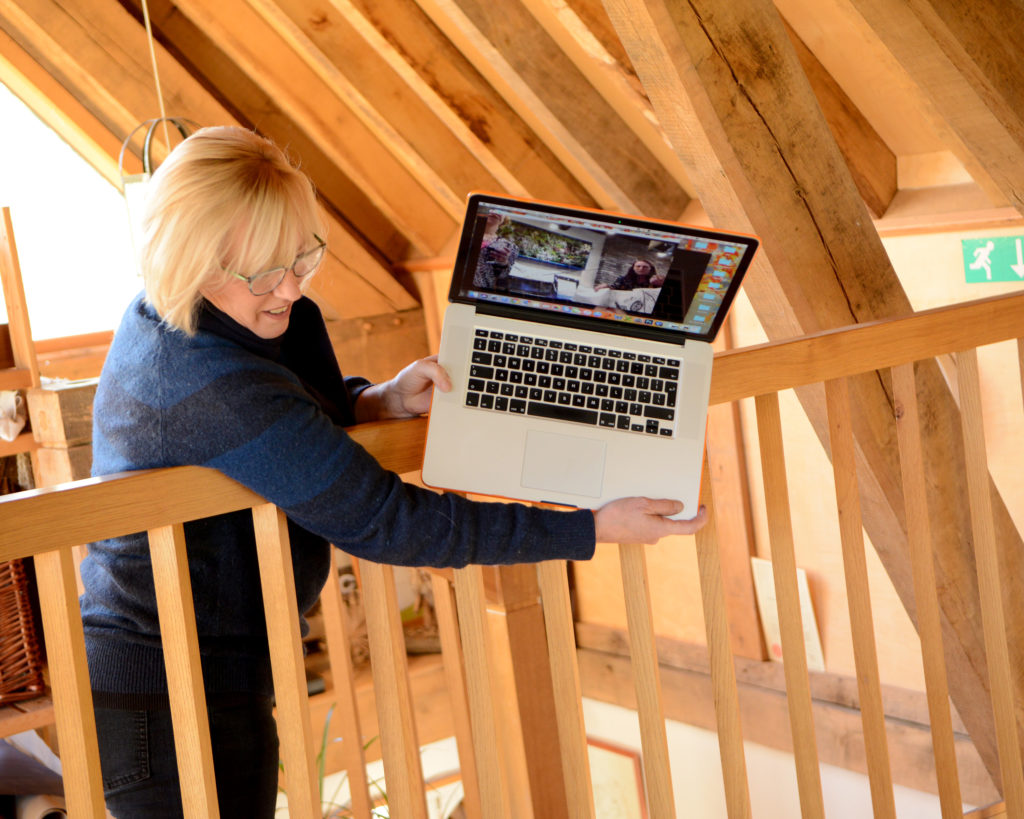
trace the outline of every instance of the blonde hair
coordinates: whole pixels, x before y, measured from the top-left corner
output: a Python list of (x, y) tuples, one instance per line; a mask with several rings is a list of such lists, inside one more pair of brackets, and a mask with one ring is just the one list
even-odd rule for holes
[(192, 336), (195, 331), (202, 288), (216, 289), (232, 277), (228, 270), (250, 275), (271, 267), (289, 264), (302, 249), (309, 246), (313, 233), (325, 238), (325, 221), (310, 180), (275, 144), (253, 132), (237, 127), (212, 127), (199, 130), (176, 147), (154, 173), (147, 194), (142, 223), (143, 232), (141, 264), (147, 298), (166, 323)]

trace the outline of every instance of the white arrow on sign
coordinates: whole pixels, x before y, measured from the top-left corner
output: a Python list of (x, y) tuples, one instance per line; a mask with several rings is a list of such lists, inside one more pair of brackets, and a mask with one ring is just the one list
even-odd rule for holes
[(1017, 263), (1010, 265), (1014, 271), (1020, 278), (1024, 279), (1024, 249), (1022, 249), (1022, 239), (1018, 237), (1015, 242), (1016, 246)]

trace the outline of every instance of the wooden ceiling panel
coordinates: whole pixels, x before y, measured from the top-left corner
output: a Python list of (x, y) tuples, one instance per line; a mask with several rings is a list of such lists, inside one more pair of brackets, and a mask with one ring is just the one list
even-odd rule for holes
[[(73, 12), (50, 0), (27, 0), (16, 5), (6, 4), (0, 8), (3, 27), (11, 37), (51, 71), (61, 84), (68, 88), (113, 130), (127, 134), (138, 121), (133, 110), (141, 106), (141, 100), (154, 101), (154, 89), (151, 83), (147, 86), (143, 81), (153, 73), (136, 64), (133, 70), (125, 71), (125, 63), (131, 64), (120, 44), (97, 42), (88, 30), (90, 23), (74, 18)], [(103, 80), (115, 77), (124, 81), (115, 94), (113, 82)]]
[(786, 21), (893, 152), (896, 156), (931, 153), (947, 148), (948, 136), (931, 110), (927, 99), (849, 0), (775, 0), (775, 4)]
[(563, 4), (554, 4), (547, 0), (523, 0), (525, 6), (581, 73), (657, 161), (684, 191), (689, 199), (693, 197), (692, 189), (683, 164), (660, 128), (646, 95), (639, 89), (635, 74), (626, 70), (593, 34), (574, 10)]
[(1021, 54), (1021, 45), (1024, 40), (1024, 10), (1019, 2), (1003, 0), (973, 0), (969, 3), (952, 0), (929, 0), (913, 4), (918, 17), (961, 72), (966, 77), (1018, 143), (1024, 143), (1024, 131), (1020, 101), (1021, 92), (1020, 79), (1024, 70), (1024, 58)]

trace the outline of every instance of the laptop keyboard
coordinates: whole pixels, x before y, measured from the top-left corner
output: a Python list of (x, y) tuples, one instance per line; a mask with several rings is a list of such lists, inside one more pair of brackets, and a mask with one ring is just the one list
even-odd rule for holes
[(681, 365), (679, 360), (602, 347), (595, 347), (550, 339), (476, 328), (474, 338), (465, 403), (469, 406), (500, 412), (541, 417), (652, 435), (671, 437), (675, 429), (677, 389)]

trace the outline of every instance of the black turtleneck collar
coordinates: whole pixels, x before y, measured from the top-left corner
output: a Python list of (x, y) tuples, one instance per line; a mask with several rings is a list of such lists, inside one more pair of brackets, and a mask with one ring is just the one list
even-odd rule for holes
[[(276, 338), (265, 339), (257, 335), (205, 299), (201, 301), (197, 324), (198, 329), (228, 340), (256, 355), (282, 365), (294, 373), (328, 416), (339, 426), (349, 426), (355, 423), (352, 395), (343, 378), (321, 314), (315, 303), (306, 296), (293, 303), (287, 330)], [(353, 384), (357, 391), (368, 383), (359, 378), (359, 385)]]
[[(280, 361), (285, 336), (288, 331), (275, 338), (265, 339), (257, 335), (204, 298), (200, 304), (197, 328), (234, 342), (250, 352), (274, 361)], [(294, 307), (298, 306), (298, 301), (293, 307), (292, 317), (294, 318)]]

